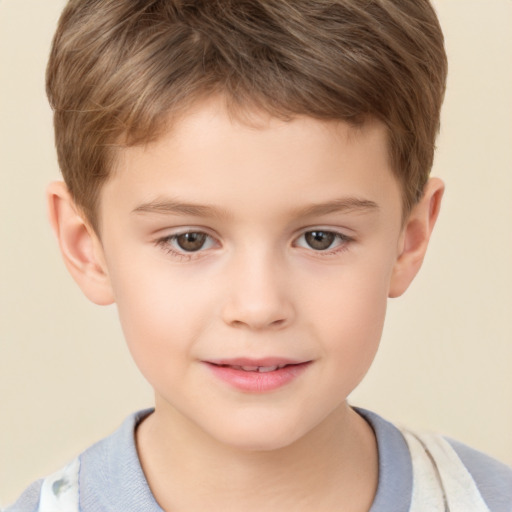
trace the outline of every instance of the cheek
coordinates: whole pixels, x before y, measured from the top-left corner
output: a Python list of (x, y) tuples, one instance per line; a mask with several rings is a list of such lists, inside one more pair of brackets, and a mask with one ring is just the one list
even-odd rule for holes
[(329, 349), (339, 354), (342, 359), (349, 360), (356, 364), (359, 358), (363, 363), (372, 359), (380, 341), (386, 312), (387, 299), (385, 293), (369, 293), (368, 289), (364, 290), (360, 289), (346, 297), (336, 303), (326, 304), (323, 309), (325, 318), (324, 327), (326, 331), (325, 339), (329, 340), (330, 345)]
[(334, 396), (347, 397), (358, 386), (371, 366), (379, 347), (384, 321), (386, 309), (386, 298), (382, 296), (378, 299), (374, 295), (370, 301), (362, 294), (358, 297), (354, 297), (349, 301), (340, 303), (338, 308), (325, 309), (326, 322), (322, 336), (325, 341), (323, 348), (326, 363), (322, 373), (326, 383), (331, 383), (332, 388), (327, 391), (327, 400), (332, 400)]
[(169, 372), (176, 373), (177, 362), (182, 358), (189, 355), (198, 336), (200, 321), (206, 297), (200, 294), (187, 283), (173, 277), (167, 268), (146, 264), (144, 265), (134, 265), (113, 276), (113, 284), (120, 321), (128, 347), (138, 367), (150, 382), (155, 376)]
[(353, 376), (355, 380), (364, 375), (375, 356), (381, 337), (386, 312), (388, 283), (391, 265), (374, 264), (360, 266), (357, 272), (352, 268), (346, 271), (342, 269), (315, 288), (315, 292), (306, 303), (309, 313), (305, 312), (317, 330), (318, 338), (324, 340), (323, 349), (327, 358), (331, 358), (335, 365), (343, 366), (342, 371)]

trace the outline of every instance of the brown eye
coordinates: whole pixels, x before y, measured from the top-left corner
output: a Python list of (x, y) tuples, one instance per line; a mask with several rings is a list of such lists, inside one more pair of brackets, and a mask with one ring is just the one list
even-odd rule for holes
[(203, 248), (207, 239), (207, 235), (205, 233), (195, 232), (190, 232), (175, 236), (175, 240), (180, 249), (187, 252), (194, 252), (199, 250)]
[(316, 250), (321, 251), (329, 249), (337, 237), (336, 233), (325, 231), (311, 231), (305, 233), (304, 237), (306, 242), (312, 249)]

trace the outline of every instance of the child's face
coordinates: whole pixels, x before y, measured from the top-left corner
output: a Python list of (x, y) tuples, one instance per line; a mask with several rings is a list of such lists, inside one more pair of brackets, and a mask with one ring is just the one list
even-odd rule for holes
[[(246, 448), (270, 449), (288, 445), (345, 410), (345, 399), (367, 372), (379, 344), (392, 277), (401, 242), (401, 193), (389, 165), (385, 129), (375, 122), (357, 131), (345, 124), (303, 118), (288, 122), (261, 117), (257, 128), (232, 121), (215, 100), (199, 107), (154, 144), (122, 150), (117, 170), (102, 191), (100, 212), (102, 244), (106, 267), (126, 338), (135, 361), (156, 392), (159, 417), (178, 419), (189, 429), (197, 428), (223, 443)], [(255, 367), (271, 367), (289, 363), (294, 365), (272, 371), (245, 371)]]

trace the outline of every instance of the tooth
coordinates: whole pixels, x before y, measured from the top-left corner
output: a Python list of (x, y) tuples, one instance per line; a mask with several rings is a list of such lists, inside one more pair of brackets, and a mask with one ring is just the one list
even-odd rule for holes
[(241, 369), (245, 371), (256, 371), (258, 370), (258, 366), (241, 366)]
[(264, 372), (269, 372), (274, 371), (279, 367), (277, 366), (273, 366), (269, 367), (260, 367), (259, 366), (258, 371), (263, 373)]

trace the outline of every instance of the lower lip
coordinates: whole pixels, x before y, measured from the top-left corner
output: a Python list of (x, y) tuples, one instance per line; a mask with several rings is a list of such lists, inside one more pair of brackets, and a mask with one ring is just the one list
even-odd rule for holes
[(301, 375), (307, 368), (311, 362), (306, 362), (300, 364), (288, 365), (280, 369), (268, 372), (246, 371), (227, 366), (222, 366), (206, 363), (215, 376), (237, 389), (249, 393), (262, 393), (276, 390), (290, 383)]

